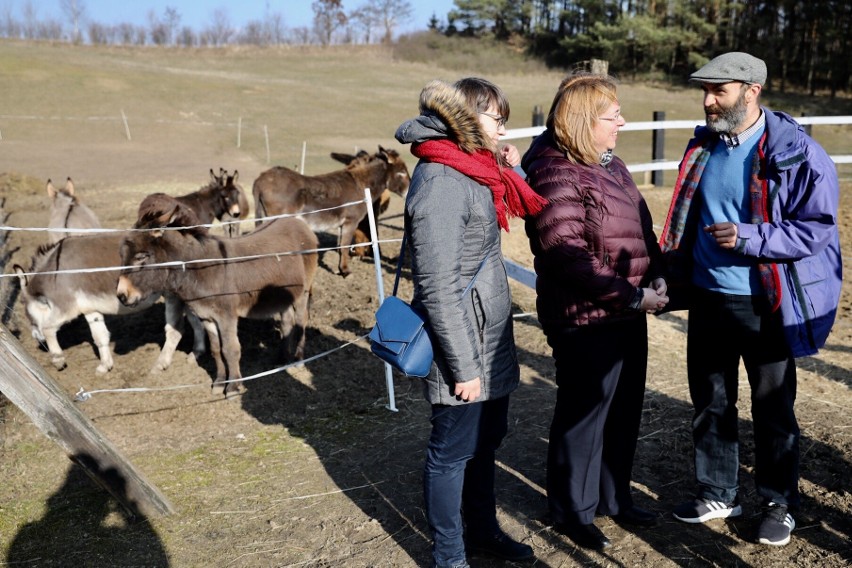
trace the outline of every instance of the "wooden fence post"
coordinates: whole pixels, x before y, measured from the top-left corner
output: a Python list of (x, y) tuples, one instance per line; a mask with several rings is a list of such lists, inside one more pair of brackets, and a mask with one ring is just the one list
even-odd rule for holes
[(545, 118), (544, 113), (540, 105), (535, 105), (533, 111), (532, 118), (532, 122), (531, 126), (535, 127), (544, 126), (545, 124)]
[[(654, 129), (652, 132), (652, 161), (663, 161), (665, 157), (665, 129)], [(656, 187), (661, 187), (664, 183), (664, 172), (661, 170), (654, 170), (652, 173), (652, 184)], [(653, 121), (665, 121), (666, 112), (662, 111), (653, 111)]]
[(67, 453), (70, 459), (81, 466), (89, 476), (105, 489), (133, 514), (149, 516), (166, 515), (174, 512), (172, 505), (95, 427), (91, 421), (74, 405), (67, 395), (26, 351), (15, 337), (4, 327), (0, 325), (0, 392), (25, 413), (36, 426)]

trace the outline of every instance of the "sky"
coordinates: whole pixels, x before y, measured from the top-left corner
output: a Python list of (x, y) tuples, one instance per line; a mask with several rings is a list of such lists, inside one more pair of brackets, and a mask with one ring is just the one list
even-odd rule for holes
[[(218, 10), (224, 10), (232, 26), (239, 28), (249, 21), (262, 20), (265, 13), (280, 13), (283, 17), (283, 23), (286, 28), (311, 27), (312, 20), (311, 0), (80, 0), (85, 9), (85, 17), (105, 25), (129, 22), (138, 25), (148, 25), (148, 15), (152, 10), (156, 16), (162, 17), (167, 7), (174, 7), (181, 16), (180, 25), (190, 27), (197, 31), (209, 26), (212, 21), (212, 14)], [(447, 12), (454, 8), (454, 0), (408, 0), (414, 12), (411, 22), (401, 25), (397, 33), (425, 30), (433, 13), (445, 24)], [(20, 17), (27, 1), (35, 8), (37, 19), (51, 18), (64, 19), (60, 0), (0, 0), (0, 9), (9, 7)], [(343, 9), (347, 12), (363, 4), (366, 0), (343, 0)]]

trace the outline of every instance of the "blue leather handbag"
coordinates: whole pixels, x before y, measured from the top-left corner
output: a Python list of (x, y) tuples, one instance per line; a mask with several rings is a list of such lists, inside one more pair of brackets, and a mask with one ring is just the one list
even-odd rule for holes
[[(392, 295), (384, 299), (376, 313), (376, 322), (369, 335), (371, 350), (374, 354), (407, 376), (426, 377), (430, 371), (434, 354), (426, 323), (426, 318), (415, 310), (411, 305), (396, 296), (407, 239), (404, 235), (402, 242)], [(467, 293), (473, 285), (478, 274), (485, 262), (484, 258), (475, 275), (462, 294)]]

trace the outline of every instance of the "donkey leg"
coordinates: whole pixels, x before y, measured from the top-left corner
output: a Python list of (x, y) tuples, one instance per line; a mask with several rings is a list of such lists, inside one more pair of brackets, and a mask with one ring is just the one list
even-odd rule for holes
[(294, 361), (293, 334), (293, 330), (295, 326), (295, 314), (294, 307), (291, 305), (277, 315), (277, 326), (280, 342), (279, 358), (282, 362), (287, 363)]
[(186, 317), (193, 331), (193, 351), (189, 358), (197, 362), (197, 361), (207, 350), (207, 334), (201, 321), (192, 311), (187, 308), (185, 312)]
[(300, 360), (304, 359), (304, 350), (306, 338), (306, 330), (309, 318), (309, 307), (310, 293), (305, 290), (296, 300), (293, 306), (293, 310), (295, 318), (295, 326), (291, 333), (294, 337), (290, 344), (295, 343), (294, 360)]
[(222, 352), (220, 340), (220, 334), (216, 322), (211, 320), (202, 320), (204, 328), (207, 332), (210, 346), (211, 354), (214, 360), (216, 368), (216, 377), (213, 382), (212, 387), (212, 393), (215, 395), (220, 395), (224, 393), (227, 376), (226, 369), (222, 357)]
[(58, 328), (44, 328), (38, 337), (35, 330), (33, 331), (33, 335), (36, 339), (45, 343), (51, 356), (51, 362), (58, 371), (64, 370), (67, 366), (63, 351), (58, 342), (57, 336)]
[(339, 273), (344, 277), (348, 276), (351, 272), (349, 268), (350, 248), (357, 223), (348, 218), (341, 226), (339, 230), (338, 249), (340, 255), (339, 264)]
[(183, 308), (181, 300), (173, 296), (167, 296), (165, 300), (165, 340), (160, 353), (154, 365), (149, 372), (156, 373), (166, 370), (171, 365), (174, 353), (184, 333), (183, 318)]
[(108, 372), (112, 369), (114, 364), (110, 346), (110, 333), (105, 324), (103, 315), (97, 312), (85, 314), (91, 333), (99, 354), (100, 362), (96, 370), (100, 375)]
[(235, 316), (219, 322), (219, 329), (221, 344), (222, 358), (227, 369), (227, 377), (229, 381), (237, 381), (235, 382), (229, 382), (225, 384), (224, 393), (227, 398), (242, 391), (244, 386), (241, 380), (240, 362), (241, 354), (241, 347), (238, 336), (238, 318)]

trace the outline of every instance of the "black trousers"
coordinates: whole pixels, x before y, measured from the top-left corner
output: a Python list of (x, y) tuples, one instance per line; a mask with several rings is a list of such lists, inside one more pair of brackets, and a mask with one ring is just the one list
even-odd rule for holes
[(724, 294), (697, 289), (689, 313), (687, 354), (689, 386), (694, 408), (693, 429), (695, 472), (700, 497), (731, 502), (736, 498), (739, 486), (738, 375), (740, 360), (744, 363), (751, 389), (751, 407), (754, 431), (756, 490), (765, 502), (773, 501), (794, 508), (799, 505), (798, 480), (800, 432), (794, 412), (796, 393), (796, 367), (784, 337), (780, 312), (771, 313), (765, 298)]
[(648, 353), (646, 316), (642, 314), (630, 319), (551, 331), (545, 330), (556, 364), (557, 399), (550, 430), (547, 467), (547, 489), (549, 507), (553, 522), (591, 524), (596, 515), (614, 515), (631, 507), (630, 481), (643, 404)]

